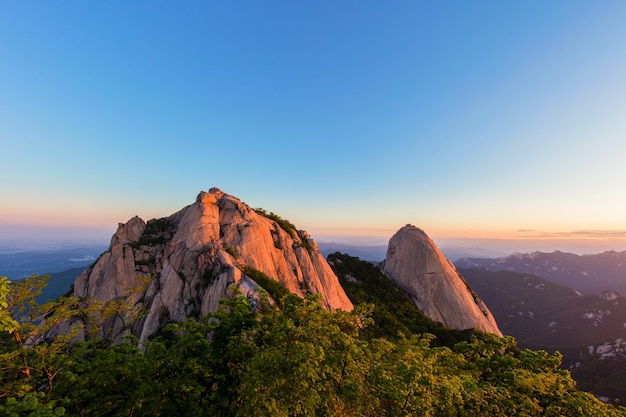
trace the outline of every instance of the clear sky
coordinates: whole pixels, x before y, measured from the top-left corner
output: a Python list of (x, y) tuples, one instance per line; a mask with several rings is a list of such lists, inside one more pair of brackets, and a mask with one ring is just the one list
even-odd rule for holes
[(1, 177), (0, 232), (5, 236), (62, 233), (71, 226), (72, 236), (102, 236), (105, 244), (118, 223), (137, 215), (145, 219), (166, 216), (193, 202), (198, 192), (216, 186), (254, 206), (276, 212), (323, 241), (347, 241), (361, 235), (364, 242), (384, 241), (405, 223), (413, 223), (441, 241), (481, 238), (538, 241), (615, 239), (612, 244), (626, 246), (626, 1), (201, 1), (152, 1), (61, 1), (0, 1), (0, 127)]

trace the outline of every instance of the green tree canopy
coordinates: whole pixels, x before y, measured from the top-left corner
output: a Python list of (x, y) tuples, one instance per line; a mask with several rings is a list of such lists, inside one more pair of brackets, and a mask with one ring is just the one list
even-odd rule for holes
[[(71, 344), (67, 338), (41, 339), (50, 323), (57, 323), (81, 312), (74, 300), (60, 300), (52, 306), (38, 306), (30, 301), (41, 282), (34, 278), (21, 284), (2, 281), (0, 304), (5, 314), (17, 323), (4, 327), (0, 343), (0, 415), (12, 415), (203, 416), (535, 416), (626, 416), (626, 410), (602, 403), (589, 394), (579, 391), (568, 372), (560, 369), (560, 354), (518, 349), (514, 339), (476, 332), (459, 341), (446, 344), (436, 343), (438, 335), (430, 333), (414, 333), (375, 337), (368, 330), (375, 305), (359, 304), (352, 312), (326, 311), (315, 297), (300, 298), (285, 294), (278, 304), (281, 308), (240, 296), (223, 300), (219, 310), (200, 319), (168, 324), (151, 340), (140, 346), (131, 335), (115, 345), (99, 336)], [(24, 337), (20, 345), (9, 331), (18, 330)], [(29, 285), (36, 290), (26, 292), (20, 285)]]

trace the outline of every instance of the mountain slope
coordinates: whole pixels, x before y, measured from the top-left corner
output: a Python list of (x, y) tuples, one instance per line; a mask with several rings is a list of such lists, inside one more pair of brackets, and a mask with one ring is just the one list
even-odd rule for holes
[[(105, 302), (122, 298), (149, 311), (132, 332), (142, 340), (153, 334), (167, 322), (202, 316), (217, 310), (221, 298), (232, 295), (235, 288), (245, 294), (258, 297), (261, 286), (251, 276), (260, 274), (278, 282), (296, 295), (319, 294), (324, 308), (351, 310), (352, 305), (316, 244), (305, 231), (296, 231), (295, 226), (274, 214), (252, 209), (235, 197), (214, 188), (207, 192), (201, 192), (195, 202), (169, 217), (145, 222), (138, 216), (119, 226), (107, 251), (103, 253), (93, 266), (78, 277), (74, 284), (74, 295), (85, 300)], [(116, 333), (124, 331), (122, 319), (105, 324)]]
[(341, 284), (354, 304), (368, 303), (373, 305), (373, 310), (371, 316), (374, 321), (363, 329), (363, 333), (371, 337), (385, 337), (391, 339), (408, 337), (412, 334), (433, 334), (436, 338), (432, 343), (451, 347), (459, 341), (468, 341), (477, 334), (473, 329), (463, 330), (450, 329), (441, 323), (433, 320), (427, 316), (409, 300), (408, 296), (395, 285), (382, 271), (377, 265), (346, 254), (336, 252), (328, 255), (329, 263), (339, 278)]
[(520, 346), (551, 351), (559, 350), (563, 355), (563, 365), (570, 370), (581, 388), (602, 397), (607, 401), (617, 399), (623, 403), (626, 399), (626, 324), (626, 298), (613, 291), (607, 291), (598, 295), (583, 295), (577, 291), (543, 279), (535, 275), (504, 271), (493, 271), (475, 268), (459, 270), (470, 284), (489, 306), (504, 333), (515, 337)]
[(590, 295), (583, 295), (575, 290), (543, 279), (535, 275), (504, 271), (495, 272), (483, 269), (458, 269), (467, 281), (490, 307), (504, 333), (515, 336), (521, 345), (546, 348), (553, 345), (561, 350), (573, 346), (588, 345), (626, 336), (626, 299), (615, 292), (604, 292), (600, 296)]

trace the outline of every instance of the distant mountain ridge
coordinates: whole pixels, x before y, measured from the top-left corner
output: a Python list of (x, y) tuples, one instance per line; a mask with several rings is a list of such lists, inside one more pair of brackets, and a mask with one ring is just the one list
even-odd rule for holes
[[(387, 245), (366, 245), (325, 242), (319, 241), (318, 246), (325, 257), (332, 253), (337, 252), (345, 253), (363, 260), (378, 262), (382, 261), (385, 257), (387, 249)], [(478, 247), (446, 246), (438, 247), (444, 255), (450, 260), (454, 262), (461, 258), (475, 257), (478, 258), (494, 258), (503, 256), (503, 253)]]
[(548, 280), (568, 287), (575, 288), (586, 294), (598, 294), (606, 290), (614, 290), (626, 295), (626, 252), (607, 251), (599, 254), (579, 255), (558, 251), (549, 253), (536, 251), (531, 253), (517, 253), (509, 256), (492, 259), (480, 258), (463, 258), (456, 261), (455, 265), (460, 268), (484, 268), (494, 271), (505, 270), (538, 275)]
[(23, 251), (12, 253), (0, 254), (0, 276), (5, 276), (13, 280), (21, 279), (33, 274), (58, 273), (72, 268), (85, 267), (93, 263), (106, 248), (102, 246), (89, 246), (91, 247), (69, 248), (50, 250), (36, 250)]
[(598, 295), (584, 295), (574, 289), (563, 286), (544, 279), (536, 275), (507, 271), (492, 271), (485, 269), (474, 268), (458, 270), (470, 285), (488, 304), (503, 332), (515, 336), (521, 345), (537, 348), (557, 347), (561, 350), (568, 347), (580, 347), (626, 336), (626, 298), (613, 291), (606, 291)]
[(504, 334), (514, 336), (520, 346), (551, 351), (559, 350), (563, 355), (563, 365), (570, 370), (582, 389), (590, 391), (609, 399), (618, 398), (622, 403), (626, 401), (626, 298), (614, 291), (605, 291), (597, 295), (584, 295), (576, 290), (546, 280), (536, 275), (509, 271), (492, 271), (482, 268), (472, 268), (458, 270), (476, 292), (482, 297), (490, 308)]
[(374, 262), (381, 262), (385, 257), (387, 249), (387, 245), (374, 245), (374, 246), (350, 244), (327, 242), (318, 242), (318, 245), (323, 255), (327, 257), (330, 253), (338, 252), (348, 254), (352, 256), (357, 257), (363, 260)]

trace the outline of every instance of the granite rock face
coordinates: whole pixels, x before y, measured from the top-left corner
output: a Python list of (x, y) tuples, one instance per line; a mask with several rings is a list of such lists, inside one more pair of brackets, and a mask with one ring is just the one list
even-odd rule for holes
[(402, 290), (407, 294), (412, 302), (425, 314), (434, 320), (440, 322), (453, 329), (466, 329), (473, 328), (492, 333), (502, 335), (494, 318), (484, 302), (472, 291), (453, 265), (440, 251), (432, 240), (420, 229), (411, 225), (405, 225), (390, 239), (386, 256), (382, 268), (386, 275)]
[(92, 267), (79, 276), (74, 283), (74, 295), (84, 300), (105, 302), (121, 300), (132, 306), (149, 311), (132, 329), (124, 329), (124, 319), (120, 317), (109, 320), (105, 325), (114, 334), (133, 332), (141, 341), (153, 334), (167, 322), (202, 316), (217, 310), (221, 298), (231, 296), (237, 289), (245, 295), (258, 296), (260, 285), (245, 273), (246, 269), (252, 268), (279, 282), (295, 295), (319, 294), (324, 308), (350, 310), (354, 307), (312, 238), (306, 232), (297, 230), (289, 223), (272, 214), (254, 210), (237, 198), (214, 188), (206, 192), (201, 192), (194, 203), (167, 218), (155, 219), (145, 222), (136, 216), (124, 224), (120, 224), (109, 248)]

